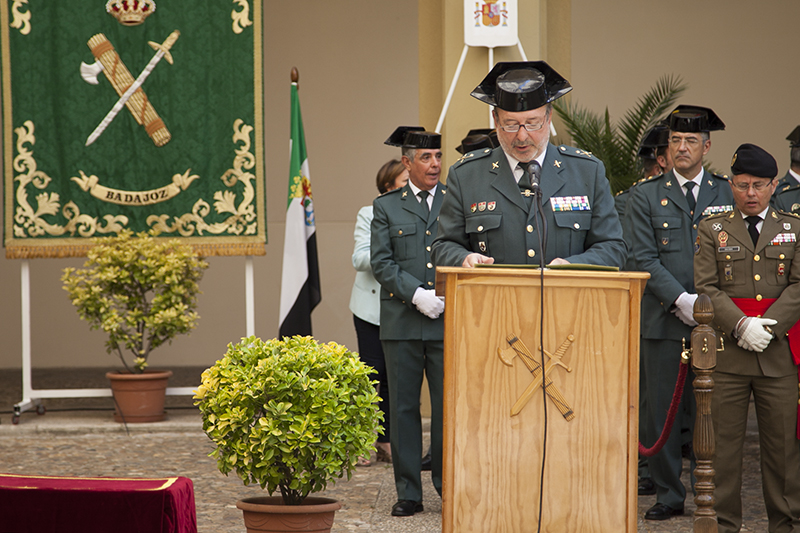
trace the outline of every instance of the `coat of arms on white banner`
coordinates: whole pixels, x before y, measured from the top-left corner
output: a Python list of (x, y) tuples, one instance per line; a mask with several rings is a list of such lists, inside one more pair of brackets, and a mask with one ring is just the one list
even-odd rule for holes
[(464, 24), (465, 44), (472, 46), (480, 46), (492, 48), (502, 46), (515, 46), (518, 41), (518, 19), (517, 0), (464, 0)]

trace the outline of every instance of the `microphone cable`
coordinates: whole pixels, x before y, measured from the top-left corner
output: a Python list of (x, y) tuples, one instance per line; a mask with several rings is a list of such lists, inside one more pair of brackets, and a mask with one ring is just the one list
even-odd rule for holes
[(543, 213), (542, 198), (542, 193), (540, 185), (540, 165), (535, 160), (528, 163), (527, 170), (531, 177), (532, 188), (534, 192), (534, 201), (531, 205), (534, 210), (534, 221), (536, 228), (540, 252), (540, 292), (539, 305), (540, 309), (539, 320), (539, 348), (541, 369), (543, 409), (543, 435), (539, 495), (539, 505), (537, 531), (541, 533), (542, 528), (544, 480), (547, 451), (548, 417), (545, 366), (543, 344), (544, 314), (544, 277), (547, 231), (547, 222)]

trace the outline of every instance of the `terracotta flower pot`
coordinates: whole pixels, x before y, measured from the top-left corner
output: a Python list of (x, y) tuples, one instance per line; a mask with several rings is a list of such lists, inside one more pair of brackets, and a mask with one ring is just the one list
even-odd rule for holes
[(284, 505), (282, 497), (255, 497), (241, 500), (237, 502), (236, 506), (243, 511), (244, 519), (248, 533), (265, 532), (277, 533), (286, 532), (329, 533), (334, 520), (334, 512), (341, 508), (341, 504), (333, 499), (317, 497), (307, 497), (303, 505)]
[(106, 372), (106, 376), (110, 381), (116, 407), (114, 418), (116, 422), (137, 423), (162, 421), (165, 417), (164, 405), (165, 401), (165, 393), (169, 378), (173, 375), (172, 371), (146, 371), (142, 374), (135, 374), (118, 371)]

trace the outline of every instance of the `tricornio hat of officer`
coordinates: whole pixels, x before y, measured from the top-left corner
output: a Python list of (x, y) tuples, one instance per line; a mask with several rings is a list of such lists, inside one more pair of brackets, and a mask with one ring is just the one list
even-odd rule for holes
[(472, 129), (456, 148), (459, 153), (464, 154), (482, 148), (488, 148), (492, 149), (499, 146), (496, 129), (485, 128), (487, 129)]
[(790, 141), (790, 147), (793, 148), (800, 147), (800, 124), (789, 135), (786, 139)]
[(671, 113), (668, 118), (668, 126), (671, 131), (688, 133), (699, 132), (707, 132), (721, 130), (725, 130), (725, 125), (712, 109), (703, 107), (690, 105), (678, 105)]
[(775, 178), (778, 173), (777, 163), (773, 156), (759, 146), (750, 143), (746, 143), (739, 146), (733, 156), (731, 163), (731, 171), (733, 175), (748, 174), (756, 177), (769, 178)]
[(423, 127), (417, 126), (399, 126), (383, 144), (400, 147), (423, 149), (437, 149), (441, 148), (441, 135), (434, 132), (427, 132)]
[(669, 129), (665, 124), (659, 123), (646, 132), (643, 137), (637, 155), (642, 158), (653, 159), (657, 158), (657, 151), (659, 147), (663, 147), (668, 145)]
[(573, 89), (570, 83), (553, 69), (545, 61), (534, 61), (530, 62), (498, 62), (479, 85), (471, 92), (471, 96), (475, 97), (483, 102), (510, 112), (518, 112), (536, 109), (559, 98)]

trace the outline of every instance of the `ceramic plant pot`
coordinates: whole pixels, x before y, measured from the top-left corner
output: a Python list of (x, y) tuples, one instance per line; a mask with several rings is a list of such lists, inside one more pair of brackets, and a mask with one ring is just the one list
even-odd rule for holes
[(110, 381), (116, 407), (114, 418), (116, 422), (132, 423), (155, 422), (163, 420), (165, 416), (164, 406), (165, 402), (165, 393), (169, 378), (173, 375), (172, 371), (146, 371), (142, 374), (134, 374), (126, 372), (114, 371), (105, 374)]
[(319, 497), (307, 497), (303, 505), (284, 505), (282, 497), (275, 497), (260, 497), (248, 498), (238, 501), (236, 506), (243, 511), (245, 524), (248, 533), (259, 533), (263, 532), (278, 533), (295, 532), (318, 533), (325, 533), (330, 532), (334, 519), (334, 512), (342, 507), (338, 501), (332, 499)]

